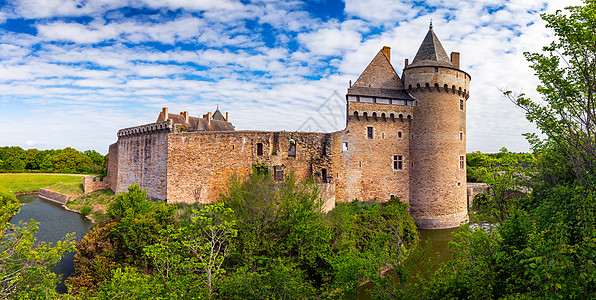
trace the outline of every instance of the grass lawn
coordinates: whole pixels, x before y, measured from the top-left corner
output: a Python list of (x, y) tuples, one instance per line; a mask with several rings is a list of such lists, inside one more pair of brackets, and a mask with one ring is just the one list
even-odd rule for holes
[(77, 184), (80, 184), (80, 188), (82, 193), (82, 187), (83, 175), (50, 174), (4, 173), (5, 174), (0, 174), (0, 192), (6, 193), (15, 192), (25, 192), (34, 191), (59, 183), (63, 183), (68, 186), (72, 185), (75, 189)]
[(66, 205), (68, 208), (79, 211), (84, 215), (90, 215), (92, 219), (96, 221), (100, 221), (103, 218), (106, 208), (114, 194), (115, 193), (108, 189), (105, 189), (92, 192), (77, 198), (68, 202)]

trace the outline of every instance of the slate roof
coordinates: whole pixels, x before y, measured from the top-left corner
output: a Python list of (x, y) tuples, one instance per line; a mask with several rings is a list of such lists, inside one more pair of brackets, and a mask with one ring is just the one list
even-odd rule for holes
[(436, 66), (453, 67), (450, 59), (432, 28), (432, 23), (429, 30), (416, 54), (414, 59), (411, 64), (406, 67), (407, 68), (422, 66)]
[(348, 89), (348, 95), (368, 96), (373, 97), (378, 97), (395, 99), (408, 100), (414, 100), (405, 90), (401, 89), (388, 89), (384, 88), (364, 87), (355, 85)]
[(235, 131), (235, 127), (229, 122), (218, 120), (212, 119), (210, 125), (206, 118), (202, 118), (190, 117), (190, 125), (187, 130), (190, 131)]
[(380, 50), (362, 73), (353, 85), (356, 86), (391, 89), (403, 89), (403, 84), (390, 62), (388, 57)]
[(225, 117), (223, 115), (219, 110), (218, 108), (214, 113), (212, 119), (214, 120), (225, 121)]

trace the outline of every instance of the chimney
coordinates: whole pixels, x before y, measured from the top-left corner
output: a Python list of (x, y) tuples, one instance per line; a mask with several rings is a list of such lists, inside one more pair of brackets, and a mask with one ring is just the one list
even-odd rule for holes
[(451, 62), (454, 67), (458, 69), (460, 68), (460, 53), (458, 52), (452, 52), (451, 55)]
[(208, 125), (211, 125), (212, 115), (212, 113), (210, 112), (208, 112), (207, 117), (208, 121)]
[(230, 113), (226, 112), (225, 121), (228, 122), (229, 122), (229, 114)]
[(188, 111), (185, 111), (180, 113), (183, 117), (185, 125), (186, 124), (190, 123), (189, 122), (189, 115)]
[(389, 61), (390, 61), (390, 50), (391, 48), (387, 46), (384, 46), (382, 50), (382, 51)]
[(404, 68), (408, 67), (409, 63), (409, 62), (408, 58), (405, 58), (404, 67)]
[(163, 121), (164, 121), (168, 120), (169, 116), (168, 113), (168, 109), (167, 107), (163, 107), (162, 109)]

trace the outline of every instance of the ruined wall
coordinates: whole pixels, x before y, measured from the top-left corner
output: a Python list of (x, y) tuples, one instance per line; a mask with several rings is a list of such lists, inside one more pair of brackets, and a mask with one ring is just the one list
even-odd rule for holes
[(44, 199), (64, 205), (65, 204), (73, 197), (72, 195), (64, 194), (47, 189), (41, 188), (39, 191), (39, 197)]
[[(292, 170), (298, 180), (310, 178), (323, 183), (333, 184), (333, 171), (331, 163), (331, 134), (315, 133), (280, 132), (237, 131), (235, 132), (181, 132), (168, 135), (167, 180), (167, 188), (168, 202), (203, 203), (210, 203), (217, 200), (220, 192), (224, 189), (230, 177), (235, 174), (242, 176), (251, 172), (253, 164), (259, 163), (267, 165), (275, 176), (276, 170), (286, 176)], [(327, 202), (334, 200), (334, 187), (325, 186), (323, 191)], [(293, 147), (295, 147), (295, 156), (291, 156)], [(325, 173), (327, 178), (322, 178)]]
[[(411, 106), (366, 103), (348, 102), (348, 124), (345, 131), (334, 133), (337, 137), (334, 141), (334, 169), (339, 170), (336, 174), (336, 191), (337, 201), (351, 201), (355, 199), (385, 201), (389, 200), (392, 195), (399, 198), (405, 202), (409, 202), (409, 133), (413, 110)], [(393, 156), (401, 156), (401, 169), (394, 169)], [(368, 127), (372, 127), (372, 138), (368, 138)]]
[(132, 184), (138, 184), (143, 188), (147, 190), (148, 197), (154, 200), (165, 200), (167, 197), (167, 166), (168, 134), (173, 131), (172, 125), (166, 122), (162, 122), (129, 128), (120, 130), (118, 134), (117, 151), (118, 155), (117, 164), (118, 170), (117, 174), (109, 174), (116, 177), (115, 181), (112, 185), (112, 189), (117, 193), (124, 191)]
[(110, 183), (108, 179), (104, 177), (104, 180), (101, 180), (100, 177), (96, 176), (84, 176), (83, 179), (83, 187), (84, 193), (89, 193), (98, 190), (111, 188)]
[[(410, 212), (420, 228), (442, 228), (455, 227), (467, 220), (466, 173), (465, 165), (466, 145), (466, 102), (469, 90), (469, 75), (461, 71), (450, 68), (436, 67), (418, 67), (404, 70), (404, 76), (405, 86), (417, 102), (414, 111), (415, 117), (412, 122), (412, 137), (410, 151), (412, 158)], [(460, 167), (460, 157), (463, 157), (463, 168)], [(460, 101), (463, 106), (460, 110)]]

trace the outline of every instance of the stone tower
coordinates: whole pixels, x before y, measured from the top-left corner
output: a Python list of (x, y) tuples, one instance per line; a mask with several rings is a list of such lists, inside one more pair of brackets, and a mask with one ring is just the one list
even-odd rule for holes
[(404, 88), (403, 83), (390, 62), (390, 47), (384, 47), (376, 55), (356, 81), (348, 90), (347, 97), (347, 125), (342, 137), (341, 167), (335, 170), (345, 169), (345, 172), (338, 172), (336, 195), (337, 199), (386, 201), (393, 197), (397, 197), (405, 202), (409, 202), (409, 174), (410, 146), (408, 137), (410, 133), (414, 109), (414, 100)]
[(434, 32), (431, 25), (428, 32), (411, 64), (406, 60), (403, 75), (404, 88), (416, 100), (410, 134), (410, 196), (411, 214), (418, 224), (419, 228), (444, 228), (455, 227), (467, 220), (466, 175), (465, 157), (466, 153), (466, 102), (469, 96), (470, 75), (459, 69), (459, 53), (453, 52), (448, 56)]

